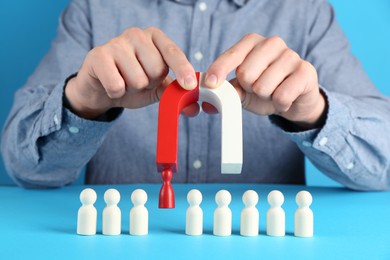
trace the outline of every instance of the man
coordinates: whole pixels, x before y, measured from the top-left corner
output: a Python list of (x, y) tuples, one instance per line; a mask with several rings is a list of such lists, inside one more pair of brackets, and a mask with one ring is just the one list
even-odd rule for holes
[[(215, 89), (225, 78), (230, 79), (240, 96), (243, 104), (244, 150), (243, 170), (241, 175), (220, 175), (220, 118), (202, 113), (195, 118), (182, 118), (179, 133), (179, 171), (173, 178), (173, 182), (235, 182), (304, 183), (303, 153), (324, 173), (348, 187), (363, 190), (380, 190), (389, 188), (389, 164), (390, 140), (379, 140), (377, 133), (390, 131), (390, 104), (386, 98), (380, 95), (364, 73), (360, 65), (349, 52), (347, 41), (337, 25), (332, 8), (324, 0), (286, 1), (223, 0), (217, 1), (169, 0), (96, 2), (74, 0), (61, 17), (58, 34), (52, 48), (27, 84), (17, 94), (11, 115), (5, 127), (2, 146), (4, 159), (11, 176), (19, 184), (28, 187), (64, 186), (75, 180), (83, 166), (88, 163), (86, 182), (92, 183), (162, 182), (155, 167), (157, 108), (156, 103), (173, 75), (185, 90), (196, 86), (195, 71), (206, 71), (206, 86)], [(198, 108), (194, 105), (184, 113), (195, 114)], [(213, 108), (205, 104), (204, 110), (212, 112)]]

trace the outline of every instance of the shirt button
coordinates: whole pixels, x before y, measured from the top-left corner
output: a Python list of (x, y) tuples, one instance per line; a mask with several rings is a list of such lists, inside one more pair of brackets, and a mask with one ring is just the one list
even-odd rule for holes
[(201, 161), (199, 160), (195, 160), (193, 163), (193, 167), (196, 169), (200, 169), (202, 165)]
[(203, 12), (207, 10), (207, 4), (204, 2), (200, 2), (198, 6), (199, 10)]
[(60, 124), (59, 123), (59, 121), (57, 115), (54, 115), (54, 116), (53, 120), (56, 125)]
[(354, 163), (352, 162), (350, 162), (346, 167), (346, 169), (350, 170), (354, 167)]
[(302, 144), (304, 147), (311, 147), (312, 145), (312, 143), (308, 141), (303, 141)]
[(322, 146), (326, 145), (328, 141), (327, 137), (324, 137), (319, 141), (319, 145)]
[(70, 133), (75, 134), (79, 133), (79, 128), (78, 128), (74, 126), (70, 126), (68, 129)]
[(197, 61), (199, 61), (203, 59), (203, 55), (202, 52), (199, 51), (195, 53), (194, 56)]

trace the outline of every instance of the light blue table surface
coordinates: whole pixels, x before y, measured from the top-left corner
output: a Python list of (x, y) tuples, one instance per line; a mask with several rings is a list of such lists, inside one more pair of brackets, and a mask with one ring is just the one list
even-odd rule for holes
[[(219, 184), (185, 185), (174, 184), (176, 196), (176, 209), (158, 209), (157, 204), (160, 185), (126, 185), (88, 186), (96, 190), (98, 198), (95, 204), (98, 212), (98, 234), (94, 236), (80, 236), (76, 234), (77, 212), (80, 206), (79, 193), (87, 186), (72, 186), (59, 189), (43, 190), (26, 190), (16, 187), (0, 187), (0, 259), (239, 259), (390, 259), (390, 192), (356, 192), (341, 188), (322, 188), (287, 185), (243, 185)], [(298, 238), (293, 236), (294, 212), (296, 208), (295, 199), (296, 193), (304, 188), (313, 194), (312, 209), (314, 213), (315, 236), (311, 238)], [(105, 236), (101, 234), (101, 217), (104, 206), (103, 194), (107, 188), (117, 188), (122, 196), (119, 205), (122, 211), (122, 234), (118, 236)], [(232, 193), (233, 233), (231, 237), (217, 237), (212, 235), (213, 212), (216, 206), (214, 201), (215, 193), (221, 189), (227, 189)], [(257, 206), (260, 212), (260, 235), (256, 237), (243, 237), (239, 235), (239, 226), (240, 212), (243, 207), (241, 199), (243, 192), (251, 188), (258, 192), (260, 200)], [(266, 213), (268, 206), (266, 199), (269, 192), (275, 189), (282, 191), (285, 196), (284, 209), (286, 213), (286, 237), (270, 237), (265, 235)], [(148, 201), (146, 205), (149, 211), (149, 236), (129, 236), (129, 212), (132, 205), (130, 199), (131, 191), (142, 187), (148, 194)], [(203, 193), (204, 235), (196, 237), (184, 235), (185, 221), (185, 212), (187, 207), (186, 194), (191, 188), (197, 188)]]

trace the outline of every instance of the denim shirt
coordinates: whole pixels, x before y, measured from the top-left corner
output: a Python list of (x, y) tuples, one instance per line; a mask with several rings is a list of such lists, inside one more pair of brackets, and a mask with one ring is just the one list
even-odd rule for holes
[[(54, 187), (70, 184), (78, 177), (82, 168), (87, 164), (86, 183), (127, 183), (162, 182), (156, 168), (156, 142), (158, 103), (139, 109), (115, 109), (103, 120), (86, 120), (77, 116), (63, 106), (64, 81), (72, 74), (78, 71), (86, 55), (93, 47), (101, 45), (130, 27), (158, 27), (183, 50), (196, 71), (207, 71), (208, 66), (225, 50), (233, 45), (247, 33), (257, 33), (267, 37), (276, 35), (282, 38), (288, 46), (314, 65), (318, 73), (320, 86), (325, 94), (328, 108), (326, 122), (322, 128), (298, 132), (291, 131), (291, 123), (276, 116), (259, 116), (243, 110), (243, 164), (242, 173), (237, 175), (222, 175), (220, 167), (221, 145), (221, 116), (202, 113), (194, 118), (181, 117), (179, 127), (178, 171), (173, 178), (173, 182), (284, 183), (305, 184), (304, 156), (308, 157), (323, 173), (350, 188), (364, 190), (381, 190), (389, 188), (390, 164), (390, 138), (386, 137), (390, 131), (390, 101), (380, 94), (367, 77), (360, 64), (350, 52), (348, 42), (336, 21), (333, 9), (325, 0), (204, 0), (200, 1), (184, 0), (88, 0), (74, 0), (60, 17), (57, 35), (50, 50), (23, 88), (16, 93), (12, 110), (3, 130), (2, 141), (2, 152), (9, 175), (20, 185), (27, 187)], [(228, 78), (235, 77), (234, 72)]]

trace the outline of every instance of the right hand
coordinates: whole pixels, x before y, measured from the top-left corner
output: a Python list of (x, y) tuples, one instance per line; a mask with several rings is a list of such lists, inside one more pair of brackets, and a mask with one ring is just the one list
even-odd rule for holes
[(112, 39), (104, 45), (92, 49), (87, 55), (77, 75), (69, 81), (65, 89), (65, 94), (71, 106), (73, 112), (79, 116), (88, 119), (93, 119), (114, 107), (121, 107), (133, 109), (143, 107), (158, 101), (164, 89), (173, 80), (168, 76), (169, 68), (173, 71), (180, 85), (187, 90), (195, 89), (197, 82), (194, 69), (178, 46), (173, 42), (159, 29), (153, 28), (142, 30), (138, 28), (130, 28), (117, 37)]

